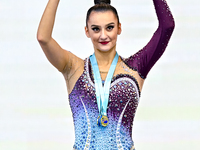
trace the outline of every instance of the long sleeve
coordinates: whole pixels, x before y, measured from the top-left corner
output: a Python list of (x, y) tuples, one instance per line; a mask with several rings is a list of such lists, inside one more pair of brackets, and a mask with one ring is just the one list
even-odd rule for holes
[(165, 0), (153, 0), (157, 16), (159, 23), (159, 25), (153, 36), (146, 46), (135, 54), (126, 59), (124, 59), (124, 62), (131, 68), (137, 71), (143, 79), (145, 79), (148, 73), (153, 66), (161, 56), (164, 52), (166, 48), (173, 31), (175, 26), (174, 20), (170, 10)]

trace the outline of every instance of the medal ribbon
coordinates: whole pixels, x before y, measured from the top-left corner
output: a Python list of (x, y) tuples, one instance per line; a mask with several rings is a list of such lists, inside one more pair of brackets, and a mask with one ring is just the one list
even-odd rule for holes
[(111, 80), (113, 76), (118, 60), (119, 55), (118, 57), (117, 51), (116, 54), (109, 69), (109, 71), (106, 78), (104, 85), (105, 86), (102, 86), (102, 82), (99, 69), (95, 55), (96, 54), (91, 55), (90, 58), (91, 63), (93, 71), (95, 84), (96, 92), (96, 97), (99, 111), (99, 115), (102, 115), (107, 116), (107, 109), (109, 96), (109, 92)]

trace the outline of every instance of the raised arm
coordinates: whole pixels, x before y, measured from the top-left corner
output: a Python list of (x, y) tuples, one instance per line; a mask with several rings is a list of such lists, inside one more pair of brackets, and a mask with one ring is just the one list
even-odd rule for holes
[(71, 53), (61, 48), (57, 42), (52, 38), (52, 33), (54, 25), (56, 13), (59, 2), (59, 0), (49, 0), (47, 5), (40, 22), (38, 29), (37, 35), (37, 39), (39, 42), (46, 56), (53, 66), (54, 66), (61, 72), (65, 71), (63, 70), (68, 66), (66, 65), (71, 66), (69, 59)]
[(161, 56), (165, 50), (166, 48), (175, 26), (173, 17), (167, 4), (165, 0), (153, 0), (159, 24), (158, 28), (149, 42), (145, 47), (134, 55), (124, 60), (127, 65), (131, 68), (137, 71), (143, 79), (145, 79), (148, 73), (153, 66)]

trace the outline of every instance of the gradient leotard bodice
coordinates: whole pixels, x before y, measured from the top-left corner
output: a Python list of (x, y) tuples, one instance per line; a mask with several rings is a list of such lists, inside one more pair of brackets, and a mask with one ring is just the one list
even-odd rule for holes
[[(69, 99), (72, 112), (73, 116), (75, 131), (75, 140), (74, 149), (79, 150), (130, 150), (132, 147), (134, 150), (134, 143), (132, 139), (132, 130), (133, 122), (136, 110), (138, 105), (140, 94), (138, 83), (134, 75), (135, 71), (139, 74), (141, 78), (145, 79), (148, 73), (153, 66), (163, 53), (167, 45), (173, 31), (174, 27), (174, 21), (171, 13), (165, 1), (163, 0), (153, 0), (158, 18), (159, 22), (159, 26), (149, 43), (141, 50), (135, 54), (126, 59), (122, 58), (121, 66), (116, 68), (119, 73), (115, 74), (111, 82), (109, 101), (107, 110), (107, 114), (109, 119), (109, 123), (107, 127), (101, 127), (97, 126), (97, 118), (99, 114), (98, 109), (95, 92), (95, 88), (94, 83), (91, 66), (89, 58), (86, 58), (84, 62), (84, 70), (82, 74), (77, 81), (72, 91), (69, 95)], [(124, 71), (120, 72), (120, 67)]]

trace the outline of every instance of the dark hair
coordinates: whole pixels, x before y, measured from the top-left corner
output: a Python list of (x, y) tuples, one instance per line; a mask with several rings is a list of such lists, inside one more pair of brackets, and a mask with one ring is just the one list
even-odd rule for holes
[(119, 18), (117, 11), (114, 7), (110, 5), (111, 1), (109, 0), (94, 0), (95, 5), (88, 10), (86, 18), (86, 25), (87, 27), (87, 23), (89, 19), (89, 17), (92, 11), (100, 12), (111, 11), (114, 13), (117, 18), (118, 22), (118, 24), (120, 23)]

